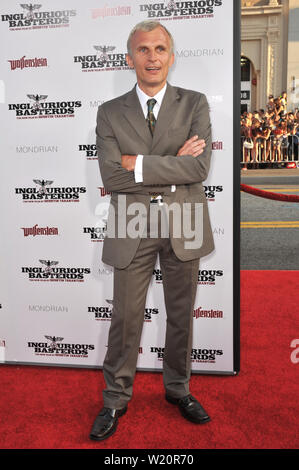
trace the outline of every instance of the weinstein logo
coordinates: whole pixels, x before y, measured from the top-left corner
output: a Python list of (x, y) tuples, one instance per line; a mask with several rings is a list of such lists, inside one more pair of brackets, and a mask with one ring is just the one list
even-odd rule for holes
[(101, 197), (105, 197), (107, 195), (111, 195), (111, 192), (106, 190), (104, 187), (99, 187), (97, 188), (101, 191), (100, 192)]
[(25, 68), (30, 68), (47, 67), (48, 63), (46, 58), (40, 58), (28, 59), (24, 58), (27, 56), (23, 56), (21, 59), (13, 60), (7, 60), (10, 64), (11, 68), (11, 70), (15, 70), (18, 69), (22, 70)]
[(223, 318), (223, 311), (221, 310), (216, 310), (212, 309), (206, 310), (202, 309), (202, 307), (198, 307), (198, 308), (194, 310), (193, 317), (197, 318), (195, 319), (202, 318)]
[(218, 150), (223, 150), (223, 142), (221, 141), (216, 141), (212, 142), (212, 149), (213, 151)]
[(36, 224), (32, 227), (20, 227), (23, 231), (24, 237), (32, 236), (34, 237), (39, 235), (50, 236), (54, 235), (58, 235), (58, 228), (56, 227), (40, 227)]
[(107, 7), (105, 4), (105, 7), (94, 9), (93, 8), (91, 12), (92, 14), (92, 19), (109, 17), (114, 16), (126, 16), (131, 15), (131, 6), (119, 6)]

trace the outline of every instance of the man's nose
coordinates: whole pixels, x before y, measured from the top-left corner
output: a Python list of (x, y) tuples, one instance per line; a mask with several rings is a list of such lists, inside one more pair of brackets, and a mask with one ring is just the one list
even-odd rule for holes
[(149, 60), (154, 61), (156, 60), (157, 56), (157, 54), (155, 50), (153, 49), (154, 50), (149, 50), (148, 57)]

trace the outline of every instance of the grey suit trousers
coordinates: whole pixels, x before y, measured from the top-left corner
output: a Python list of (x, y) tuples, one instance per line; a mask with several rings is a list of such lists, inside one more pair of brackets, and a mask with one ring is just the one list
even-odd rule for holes
[[(150, 237), (142, 238), (136, 253), (131, 263), (124, 269), (114, 268), (114, 284), (112, 321), (109, 332), (108, 347), (103, 366), (103, 371), (107, 389), (103, 390), (104, 406), (119, 409), (124, 407), (132, 397), (133, 385), (144, 318), (144, 312), (147, 293), (155, 265), (158, 254), (159, 255), (163, 281), (164, 298), (167, 316), (165, 346), (163, 364), (163, 380), (166, 392), (171, 397), (180, 398), (186, 396), (189, 392), (191, 361), (193, 311), (196, 292), (199, 266), (199, 259), (188, 261), (182, 261), (177, 258), (171, 246), (170, 239), (160, 236), (159, 232), (156, 238)], [(149, 236), (150, 227), (148, 222), (146, 230)]]

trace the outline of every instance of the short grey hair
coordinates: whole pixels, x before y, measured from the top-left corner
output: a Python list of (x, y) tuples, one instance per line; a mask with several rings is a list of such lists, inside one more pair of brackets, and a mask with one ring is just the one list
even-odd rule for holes
[(127, 49), (128, 53), (132, 58), (131, 40), (133, 35), (138, 31), (149, 32), (159, 27), (163, 28), (169, 37), (170, 41), (171, 48), (170, 49), (170, 53), (171, 55), (174, 51), (174, 42), (173, 38), (171, 34), (166, 27), (162, 25), (159, 21), (150, 20), (146, 20), (139, 23), (132, 29), (129, 35), (127, 42)]

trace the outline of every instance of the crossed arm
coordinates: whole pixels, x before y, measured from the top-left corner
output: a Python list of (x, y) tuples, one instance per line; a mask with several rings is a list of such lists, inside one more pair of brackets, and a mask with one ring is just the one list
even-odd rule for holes
[[(186, 141), (182, 147), (178, 150), (177, 156), (190, 155), (194, 157), (198, 157), (201, 153), (202, 154), (206, 145), (204, 140), (195, 135)], [(121, 163), (122, 167), (129, 171), (134, 171), (135, 167), (137, 155), (121, 155)]]
[(201, 182), (205, 180), (209, 171), (211, 152), (211, 129), (208, 106), (205, 95), (201, 94), (193, 114), (190, 132), (191, 137), (185, 141), (178, 151), (176, 155), (153, 155), (144, 155), (143, 162), (143, 183), (136, 183), (133, 172), (137, 155), (122, 155), (117, 140), (103, 106), (99, 108), (98, 114), (97, 137), (97, 145), (100, 169), (104, 186), (108, 191), (130, 193), (147, 194), (151, 191), (169, 191), (172, 184), (184, 184)]

